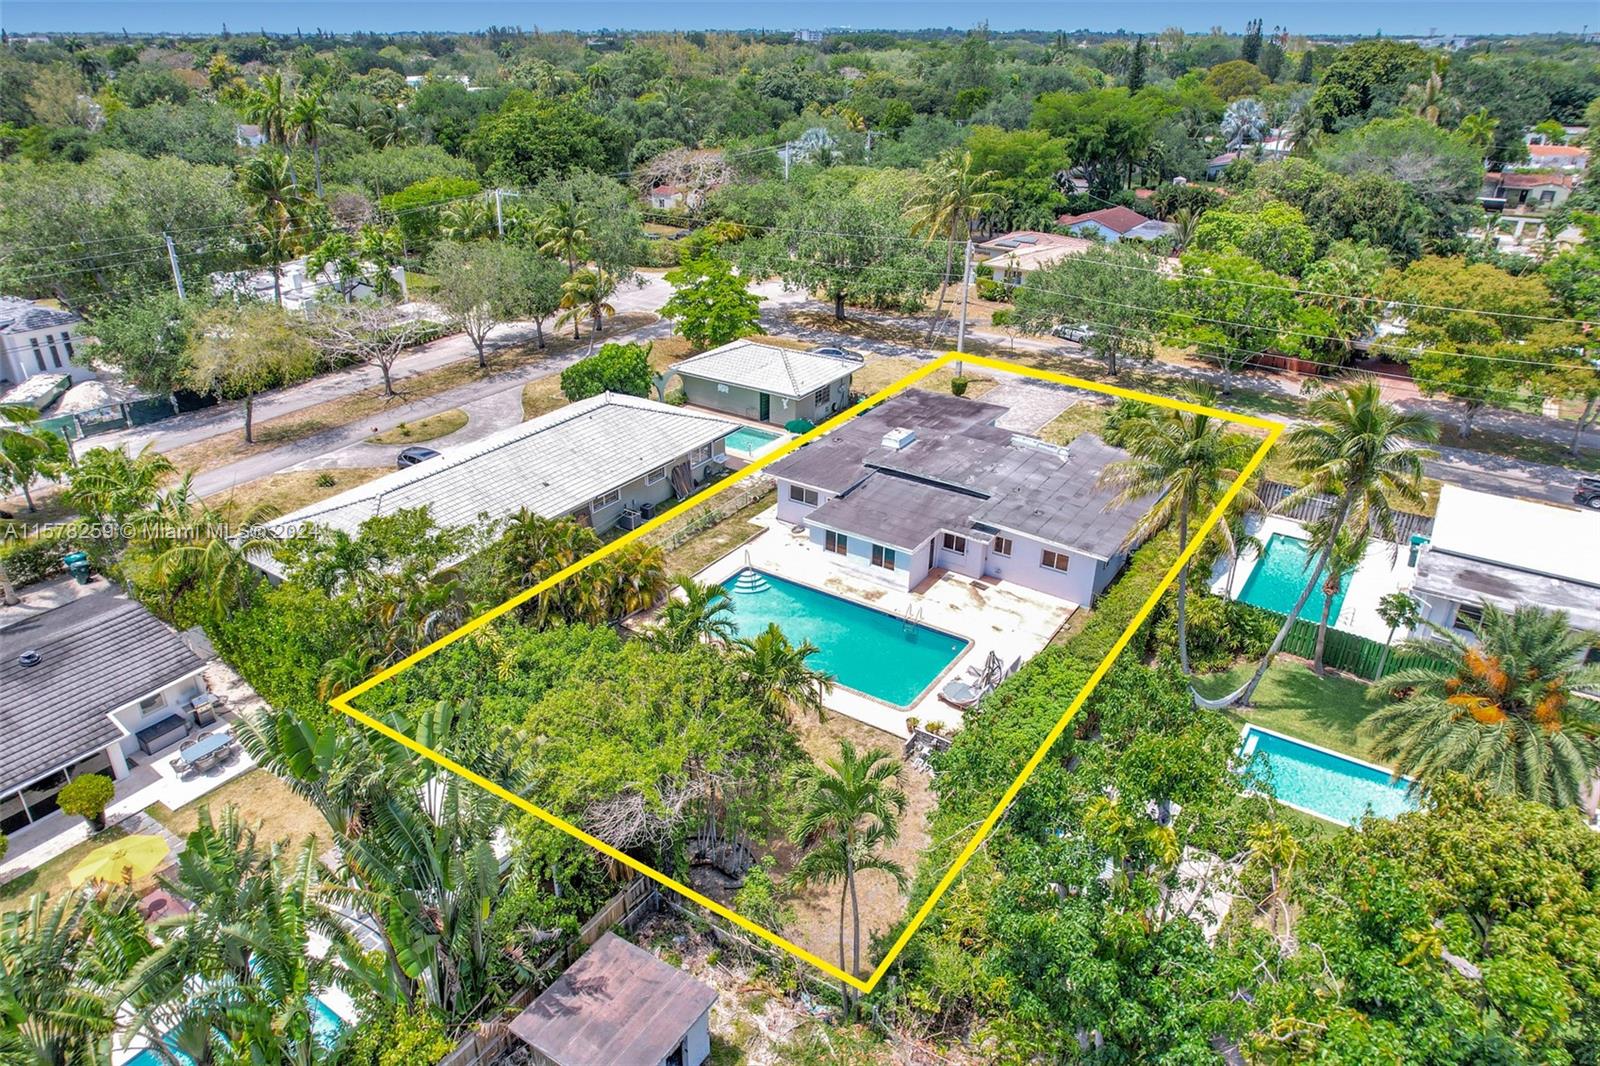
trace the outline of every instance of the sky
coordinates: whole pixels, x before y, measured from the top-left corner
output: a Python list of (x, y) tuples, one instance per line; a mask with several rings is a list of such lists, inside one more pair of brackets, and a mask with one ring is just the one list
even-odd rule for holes
[(1172, 25), (1203, 32), (1216, 24), (1239, 33), (1248, 19), (1260, 16), (1268, 28), (1280, 24), (1295, 33), (1320, 34), (1451, 35), (1600, 31), (1600, 4), (1593, 0), (1454, 0), (1255, 0), (1127, 0), (1117, 3), (1039, 2), (1035, 0), (992, 0), (985, 4), (939, 0), (819, 0), (804, 3), (755, 0), (572, 0), (515, 3), (504, 0), (322, 0), (143, 0), (129, 3), (100, 0), (0, 0), (0, 26), (13, 33), (111, 31), (212, 33), (226, 23), (232, 32), (357, 31), (472, 31), (495, 25), (556, 30), (632, 29), (969, 28), (983, 18), (996, 30), (1020, 29), (1155, 32)]

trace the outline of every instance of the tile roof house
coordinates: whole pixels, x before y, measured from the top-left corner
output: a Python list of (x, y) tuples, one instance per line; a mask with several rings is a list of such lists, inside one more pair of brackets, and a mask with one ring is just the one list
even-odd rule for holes
[[(721, 469), (726, 456), (722, 440), (739, 426), (711, 415), (632, 396), (606, 393), (579, 401), (275, 519), (268, 527), (285, 537), (316, 525), (355, 534), (366, 519), (424, 506), (440, 526), (459, 526), (503, 520), (523, 509), (548, 518), (569, 515), (598, 530), (638, 522), (668, 500), (684, 498)], [(258, 558), (256, 565), (270, 573), (278, 573), (276, 561)]]
[(603, 1063), (636, 1066), (700, 1066), (710, 1058), (709, 1013), (717, 998), (716, 990), (608, 931), (508, 1025), (511, 1033), (530, 1047), (537, 1066), (596, 1066)]
[(1117, 492), (1100, 484), (1104, 471), (1127, 454), (1086, 433), (1064, 448), (1002, 429), (995, 424), (1007, 407), (913, 389), (897, 395), (767, 468), (778, 484), (777, 518), (805, 531), (815, 548), (838, 557), (838, 564), (906, 590), (914, 589), (933, 569), (943, 569), (973, 578), (999, 578), (1082, 605), (1090, 604), (1124, 565), (1132, 532), (1152, 501), (1116, 502)]
[(1097, 234), (1108, 243), (1129, 238), (1152, 240), (1169, 234), (1173, 228), (1169, 223), (1149, 218), (1129, 208), (1117, 206), (1077, 215), (1062, 215), (1057, 220), (1058, 225), (1069, 232), (1078, 235)]
[(1509, 610), (1526, 603), (1566, 611), (1574, 627), (1600, 633), (1600, 524), (1600, 513), (1478, 492), (1446, 483), (1442, 488), (1430, 541), (1419, 553), (1412, 595), (1422, 604), (1425, 621), (1464, 632), (1467, 624), (1478, 617), (1483, 601)]
[(1068, 256), (1081, 254), (1093, 246), (1093, 242), (1083, 238), (1039, 231), (1019, 230), (996, 236), (974, 247), (975, 256), (994, 270), (996, 279), (1012, 284), (1019, 283), (1024, 275)]
[(1573, 175), (1546, 172), (1542, 173), (1507, 172), (1487, 172), (1479, 198), (1480, 204), (1490, 209), (1529, 210), (1539, 212), (1550, 210), (1564, 203), (1571, 194), (1574, 184)]
[(1588, 164), (1590, 154), (1588, 149), (1580, 146), (1562, 145), (1528, 144), (1530, 166), (1540, 168), (1555, 168), (1573, 171), (1582, 171)]
[(18, 297), (0, 296), (0, 390), (21, 384), (36, 375), (69, 376), (74, 383), (94, 377), (94, 370), (78, 358), (75, 335), (83, 320), (77, 314)]
[(72, 588), (71, 578), (62, 580), (72, 594), (38, 606), (48, 589), (33, 591), (23, 605), (0, 609), (0, 823), (0, 832), (11, 832), (56, 810), (56, 793), (71, 777), (100, 772), (119, 779), (128, 773), (130, 756), (159, 749), (183, 737), (190, 727), (187, 702), (204, 691), (202, 659), (170, 628), (108, 583)]
[(864, 366), (860, 357), (824, 354), (740, 339), (674, 364), (666, 376), (680, 376), (689, 403), (747, 419), (781, 425), (798, 418), (818, 423), (848, 407), (852, 375)]

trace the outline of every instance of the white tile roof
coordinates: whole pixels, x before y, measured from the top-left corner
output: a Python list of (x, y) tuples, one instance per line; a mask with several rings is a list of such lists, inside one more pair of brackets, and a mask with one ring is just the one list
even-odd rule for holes
[(798, 399), (808, 397), (819, 389), (861, 369), (863, 364), (856, 360), (795, 350), (746, 340), (737, 340), (675, 364), (672, 370), (686, 375), (762, 392)]
[(1478, 492), (1447, 483), (1442, 487), (1431, 537), (1432, 546), (1456, 555), (1592, 585), (1600, 585), (1600, 514), (1575, 508)]
[(286, 533), (301, 523), (313, 523), (353, 533), (369, 517), (427, 505), (436, 524), (450, 526), (468, 525), (485, 513), (491, 521), (506, 517), (523, 508), (545, 517), (558, 517), (738, 429), (737, 423), (637, 397), (608, 393), (582, 400), (405, 469), (390, 474), (273, 521), (270, 526)]

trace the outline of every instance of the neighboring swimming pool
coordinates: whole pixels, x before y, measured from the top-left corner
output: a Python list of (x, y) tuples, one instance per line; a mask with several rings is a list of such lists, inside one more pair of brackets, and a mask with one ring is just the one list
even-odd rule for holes
[[(317, 996), (308, 996), (308, 1005), (311, 1009), (311, 1023), (313, 1036), (322, 1047), (331, 1047), (337, 1039), (345, 1024), (342, 1018)], [(164, 1061), (154, 1051), (146, 1049), (126, 1060), (122, 1066), (163, 1066)], [(175, 1040), (169, 1035), (163, 1040), (178, 1062), (184, 1066), (193, 1066), (194, 1060), (177, 1048)]]
[(1353, 825), (1368, 812), (1388, 819), (1417, 808), (1405, 778), (1391, 782), (1389, 771), (1252, 725), (1243, 730), (1240, 753), (1249, 770), (1270, 786), (1279, 801), (1341, 825)]
[(741, 426), (725, 438), (725, 447), (730, 451), (749, 456), (775, 441), (779, 440), (782, 434), (753, 428), (746, 426)]
[[(1237, 598), (1241, 601), (1286, 615), (1291, 611), (1310, 576), (1311, 559), (1308, 554), (1306, 540), (1275, 532), (1268, 540)], [(1315, 621), (1320, 618), (1325, 596), (1320, 581), (1304, 605), (1299, 617)], [(1337, 622), (1353, 571), (1347, 571), (1342, 577), (1329, 611), (1330, 626)]]
[(899, 707), (908, 707), (967, 649), (969, 641), (754, 569), (745, 569), (723, 585), (735, 607), (733, 620), (739, 637), (753, 638), (775, 622), (793, 644), (808, 640), (821, 650), (809, 661), (814, 668), (833, 674), (840, 685)]

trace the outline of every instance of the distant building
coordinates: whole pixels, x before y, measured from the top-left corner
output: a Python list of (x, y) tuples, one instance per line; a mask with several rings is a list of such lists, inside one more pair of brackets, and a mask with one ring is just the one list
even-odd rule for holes
[(1083, 238), (1039, 231), (1019, 230), (997, 236), (974, 246), (975, 257), (993, 269), (995, 280), (1012, 285), (1020, 283), (1024, 276), (1042, 267), (1058, 262), (1064, 257), (1081, 254), (1093, 246), (1093, 242)]
[(80, 360), (74, 337), (83, 320), (73, 312), (51, 308), (23, 298), (0, 296), (0, 391), (19, 385), (36, 375), (69, 376), (74, 383), (94, 377), (93, 369)]
[(664, 184), (653, 187), (646, 196), (652, 208), (659, 210), (671, 210), (689, 205), (689, 194), (677, 186), (668, 184)]
[(236, 142), (240, 147), (260, 147), (266, 144), (267, 139), (260, 126), (256, 124), (236, 124), (235, 130)]
[[(339, 290), (339, 276), (332, 266), (326, 266), (314, 276), (307, 273), (308, 259), (304, 257), (282, 263), (275, 290), (274, 275), (271, 269), (216, 273), (211, 276), (213, 291), (219, 295), (231, 295), (274, 302), (280, 293), (283, 309), (293, 311), (307, 311), (320, 300), (362, 299), (371, 295), (374, 290), (364, 281), (355, 282), (346, 293)], [(403, 266), (394, 266), (391, 274), (405, 296), (406, 280)]]
[(811, 29), (802, 29), (794, 31), (793, 40), (798, 43), (805, 43), (810, 44), (821, 43), (825, 37), (824, 31)]
[(1103, 240), (1113, 243), (1123, 239), (1153, 240), (1171, 234), (1173, 227), (1168, 223), (1146, 217), (1129, 208), (1118, 206), (1077, 215), (1063, 215), (1058, 218), (1057, 224), (1070, 233), (1080, 236), (1098, 235)]
[(1546, 212), (1560, 206), (1571, 194), (1574, 183), (1573, 175), (1553, 173), (1490, 172), (1486, 174), (1479, 198), (1480, 205), (1490, 210)]
[(1528, 144), (1528, 150), (1530, 158), (1528, 166), (1532, 168), (1581, 172), (1587, 167), (1590, 156), (1588, 148), (1568, 145)]
[(710, 1057), (709, 1013), (717, 998), (715, 989), (608, 931), (530, 1005), (508, 1024), (510, 1032), (528, 1046), (536, 1066), (596, 1066), (600, 1064), (627, 1064), (631, 1066), (702, 1066)]

